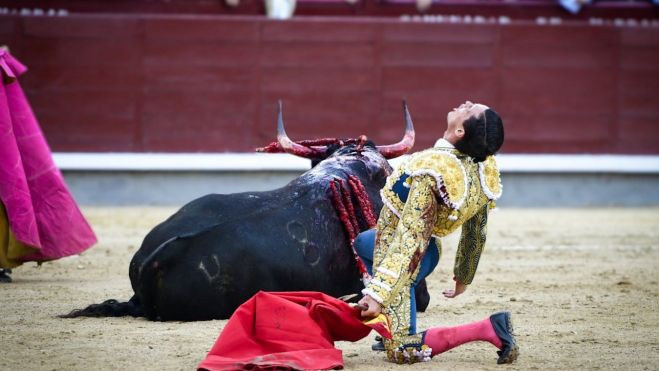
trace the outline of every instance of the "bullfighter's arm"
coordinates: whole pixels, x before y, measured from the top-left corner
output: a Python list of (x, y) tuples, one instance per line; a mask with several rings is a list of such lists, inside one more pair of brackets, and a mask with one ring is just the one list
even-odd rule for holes
[(437, 201), (435, 191), (437, 182), (429, 175), (414, 177), (408, 198), (389, 244), (381, 243), (378, 247), (381, 260), (378, 264), (374, 262), (374, 276), (362, 293), (369, 295), (384, 306), (388, 306), (401, 290), (407, 290), (412, 282), (412, 278), (425, 252), (435, 221), (437, 209)]
[(457, 281), (464, 284), (470, 284), (475, 276), (481, 254), (486, 242), (487, 225), (489, 205), (486, 205), (471, 218), (462, 225), (462, 229), (460, 241), (456, 253), (454, 269), (454, 276)]

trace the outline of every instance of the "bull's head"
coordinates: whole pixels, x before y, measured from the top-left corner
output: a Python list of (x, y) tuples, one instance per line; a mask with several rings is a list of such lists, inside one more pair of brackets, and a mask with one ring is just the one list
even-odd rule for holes
[[(353, 147), (358, 152), (363, 150), (365, 146), (372, 146), (372, 142), (370, 142), (364, 134), (355, 139), (347, 139), (341, 140), (334, 138), (328, 138), (295, 142), (290, 139), (285, 132), (283, 120), (282, 104), (279, 100), (277, 142), (274, 142), (265, 147), (258, 148), (256, 152), (283, 152), (310, 159), (315, 164), (333, 154), (335, 151), (347, 146)], [(403, 103), (403, 110), (406, 127), (405, 133), (401, 141), (397, 143), (389, 145), (375, 146), (375, 148), (384, 158), (389, 159), (401, 156), (406, 153), (412, 148), (415, 138), (415, 134), (411, 117), (405, 100)]]

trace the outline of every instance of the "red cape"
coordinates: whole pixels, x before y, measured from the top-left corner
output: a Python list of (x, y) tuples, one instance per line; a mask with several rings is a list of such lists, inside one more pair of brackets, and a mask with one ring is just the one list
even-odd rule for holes
[(343, 368), (342, 352), (334, 347), (334, 341), (357, 341), (368, 335), (373, 328), (386, 337), (390, 337), (387, 323), (380, 321), (362, 322), (359, 310), (342, 301), (318, 292), (287, 292), (279, 293), (259, 292), (237, 309), (229, 320), (207, 357), (198, 366), (199, 370), (218, 370), (305, 369), (323, 370)]

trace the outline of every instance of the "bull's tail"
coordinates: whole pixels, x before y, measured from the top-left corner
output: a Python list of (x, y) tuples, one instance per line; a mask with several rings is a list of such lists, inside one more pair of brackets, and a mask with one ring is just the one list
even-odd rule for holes
[(144, 316), (142, 307), (139, 299), (134, 295), (128, 302), (119, 302), (113, 299), (107, 300), (102, 303), (89, 305), (86, 308), (74, 310), (67, 314), (57, 316), (63, 318), (90, 317), (121, 317), (125, 316), (140, 317)]

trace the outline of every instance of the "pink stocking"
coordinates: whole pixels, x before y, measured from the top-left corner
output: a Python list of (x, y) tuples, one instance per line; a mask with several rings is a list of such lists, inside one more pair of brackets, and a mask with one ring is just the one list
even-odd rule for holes
[(485, 341), (489, 342), (500, 349), (502, 346), (502, 342), (496, 334), (489, 318), (484, 319), (484, 320), (453, 327), (434, 327), (426, 330), (425, 339), (425, 344), (432, 348), (432, 356), (442, 353), (465, 343), (476, 341)]

